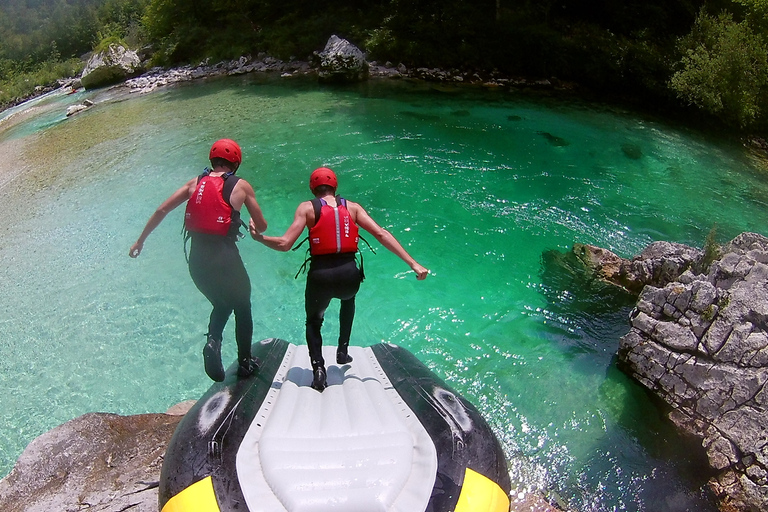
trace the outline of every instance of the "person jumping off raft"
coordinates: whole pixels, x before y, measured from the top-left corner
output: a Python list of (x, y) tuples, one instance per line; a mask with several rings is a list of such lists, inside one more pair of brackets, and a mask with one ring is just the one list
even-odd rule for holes
[(129, 257), (136, 258), (141, 253), (145, 240), (171, 210), (186, 202), (185, 229), (191, 241), (188, 260), (190, 274), (196, 286), (212, 304), (206, 343), (203, 350), (205, 371), (213, 381), (222, 381), (226, 377), (221, 358), (221, 347), (224, 328), (231, 314), (235, 314), (235, 333), (238, 351), (238, 377), (247, 377), (258, 369), (259, 360), (251, 357), (253, 325), (250, 297), (251, 283), (235, 243), (241, 237), (239, 229), (244, 225), (240, 217), (240, 210), (244, 204), (250, 216), (249, 231), (256, 234), (267, 229), (267, 223), (257, 202), (253, 188), (247, 181), (234, 175), (242, 161), (241, 148), (234, 140), (222, 139), (215, 142), (210, 149), (209, 158), (212, 169), (206, 169), (204, 173), (190, 180), (163, 202), (151, 216), (137, 241), (131, 247)]
[(321, 392), (326, 386), (326, 370), (322, 352), (322, 340), (321, 329), (326, 309), (334, 297), (340, 300), (339, 324), (340, 328), (336, 358), (337, 365), (351, 363), (353, 359), (347, 354), (355, 311), (355, 297), (364, 276), (357, 266), (355, 255), (358, 249), (358, 227), (361, 227), (373, 235), (382, 245), (405, 261), (416, 274), (417, 280), (424, 280), (428, 274), (428, 270), (415, 261), (389, 231), (379, 226), (369, 215), (361, 205), (337, 196), (338, 181), (334, 171), (325, 167), (321, 167), (312, 172), (308, 185), (316, 199), (303, 202), (298, 206), (292, 223), (282, 237), (263, 236), (258, 230), (250, 229), (251, 237), (276, 251), (289, 251), (305, 228), (309, 230), (310, 260), (305, 292), (306, 338), (313, 371), (313, 388)]

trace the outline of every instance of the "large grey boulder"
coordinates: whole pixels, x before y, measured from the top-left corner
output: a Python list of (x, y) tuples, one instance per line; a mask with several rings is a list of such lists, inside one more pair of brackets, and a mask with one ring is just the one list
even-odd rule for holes
[(85, 67), (80, 79), (82, 86), (87, 89), (93, 89), (121, 82), (141, 72), (141, 62), (136, 52), (116, 44), (112, 44), (105, 50), (92, 55)]
[(327, 42), (324, 50), (316, 55), (318, 59), (318, 80), (326, 82), (355, 82), (367, 79), (369, 74), (369, 66), (362, 51), (348, 41), (333, 34)]
[(129, 416), (100, 413), (90, 413), (72, 420), (42, 435), (31, 442), (8, 475), (0, 481), (0, 509), (4, 512), (72, 512), (84, 510), (104, 512), (158, 512), (158, 484), (165, 448), (182, 416), (167, 414), (148, 414)]
[(671, 406), (670, 418), (681, 428), (701, 439), (715, 476), (709, 483), (729, 511), (768, 511), (768, 348), (768, 238), (754, 233), (743, 233), (726, 245), (720, 258), (712, 262), (706, 275), (694, 273), (695, 264), (675, 280), (656, 286), (646, 285), (631, 316), (631, 330), (621, 339), (618, 357), (619, 366)]

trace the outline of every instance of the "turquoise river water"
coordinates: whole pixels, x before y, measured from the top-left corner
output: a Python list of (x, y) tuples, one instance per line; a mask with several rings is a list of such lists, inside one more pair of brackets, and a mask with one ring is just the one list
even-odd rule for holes
[[(384, 249), (365, 256), (367, 278), (360, 291), (352, 344), (365, 346), (386, 340), (406, 347), (483, 411), (507, 451), (515, 494), (537, 489), (579, 511), (715, 511), (706, 487), (708, 472), (700, 451), (678, 436), (650, 395), (615, 367), (619, 338), (627, 332), (631, 300), (612, 291), (580, 282), (560, 258), (576, 242), (593, 243), (630, 258), (652, 241), (665, 240), (701, 246), (714, 225), (721, 243), (744, 231), (766, 232), (768, 179), (740, 146), (614, 109), (497, 90), (439, 89), (402, 82), (375, 82), (351, 88), (327, 88), (299, 80), (238, 77), (172, 88), (139, 97), (103, 92), (93, 109), (66, 120), (64, 110), (89, 94), (54, 95), (0, 115), (0, 151), (18, 177), (0, 182), (0, 396), (0, 476), (7, 473), (30, 440), (55, 426), (89, 411), (129, 414), (163, 411), (175, 403), (199, 397), (211, 384), (203, 371), (201, 353), (209, 306), (188, 277), (181, 238), (182, 209), (175, 210), (150, 237), (140, 258), (130, 259), (127, 252), (154, 208), (183, 182), (203, 170), (211, 142), (224, 136), (238, 140), (244, 149), (244, 162), (239, 173), (253, 184), (273, 235), (283, 234), (299, 201), (308, 199), (307, 179), (311, 169), (324, 164), (337, 170), (341, 194), (364, 205), (432, 274), (420, 283), (404, 263)], [(304, 254), (273, 252), (247, 238), (239, 246), (252, 280), (256, 339), (276, 337), (303, 344), (303, 279), (293, 279)], [(225, 332), (224, 360), (235, 360), (232, 321)], [(332, 308), (324, 330), (331, 341), (338, 325)]]

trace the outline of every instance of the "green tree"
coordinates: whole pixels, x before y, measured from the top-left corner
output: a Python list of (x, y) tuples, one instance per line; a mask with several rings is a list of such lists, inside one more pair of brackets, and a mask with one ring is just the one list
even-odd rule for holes
[(670, 86), (680, 99), (719, 117), (727, 123), (745, 127), (756, 121), (764, 108), (768, 75), (768, 47), (759, 35), (754, 32), (747, 21), (736, 22), (731, 14), (723, 13), (716, 17), (711, 16), (702, 11), (697, 18), (692, 31), (689, 35), (681, 39), (680, 45), (683, 55), (677, 70), (671, 78)]

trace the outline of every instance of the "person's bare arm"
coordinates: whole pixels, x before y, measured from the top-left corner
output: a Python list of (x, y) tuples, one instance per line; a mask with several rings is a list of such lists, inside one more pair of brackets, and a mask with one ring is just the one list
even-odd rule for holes
[(251, 233), (252, 238), (277, 251), (286, 252), (291, 249), (293, 245), (306, 227), (314, 220), (314, 212), (311, 202), (307, 201), (302, 203), (298, 206), (292, 223), (281, 237), (264, 236), (252, 228)]
[(421, 265), (408, 253), (394, 236), (387, 230), (378, 225), (370, 216), (361, 205), (348, 201), (348, 207), (355, 216), (355, 222), (361, 227), (370, 233), (386, 248), (406, 262), (415, 273), (418, 280), (426, 279), (429, 272), (426, 268)]
[(267, 222), (257, 201), (253, 187), (245, 180), (241, 178), (236, 185), (232, 193), (231, 202), (234, 207), (239, 210), (242, 205), (245, 206), (250, 216), (249, 227), (250, 231), (264, 232), (267, 228)]
[(141, 234), (137, 240), (131, 247), (129, 253), (130, 257), (135, 258), (139, 256), (143, 248), (143, 245), (149, 235), (162, 221), (168, 213), (189, 199), (194, 190), (198, 178), (193, 178), (164, 201), (150, 217)]

